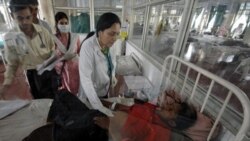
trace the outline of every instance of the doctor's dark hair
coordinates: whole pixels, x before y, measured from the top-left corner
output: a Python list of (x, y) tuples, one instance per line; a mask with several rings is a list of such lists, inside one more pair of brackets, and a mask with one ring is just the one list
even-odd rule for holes
[(29, 8), (31, 10), (29, 6), (30, 5), (28, 1), (29, 0), (10, 0), (9, 4), (9, 8), (11, 12), (12, 13), (20, 11), (24, 9)]
[(86, 40), (93, 36), (95, 33), (96, 32), (92, 31), (91, 32), (90, 31), (82, 41), (80, 44), (80, 48), (81, 47), (85, 40)]
[(90, 32), (89, 32), (83, 40), (83, 42), (94, 35), (95, 33), (96, 32), (92, 31)]
[(104, 31), (106, 29), (110, 28), (113, 24), (117, 23), (121, 25), (121, 22), (119, 18), (116, 14), (109, 12), (107, 13), (103, 13), (105, 14), (101, 15), (97, 23), (96, 28), (97, 38), (98, 36), (98, 32), (100, 31)]

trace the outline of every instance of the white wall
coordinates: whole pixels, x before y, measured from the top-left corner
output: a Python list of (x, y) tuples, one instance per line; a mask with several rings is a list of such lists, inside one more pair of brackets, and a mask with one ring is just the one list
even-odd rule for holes
[(52, 29), (53, 32), (55, 32), (54, 29), (55, 31), (54, 26), (55, 28), (54, 12), (53, 11), (52, 0), (39, 0), (39, 10), (40, 14), (41, 18), (40, 16), (41, 19), (45, 18), (45, 19), (49, 24)]
[[(151, 57), (138, 49), (135, 47), (133, 47), (133, 44), (129, 42), (127, 42), (126, 45), (126, 55), (131, 55), (129, 54), (133, 53), (141, 60), (143, 69), (143, 75), (147, 77), (151, 82), (153, 85), (152, 98), (154, 98), (158, 94), (157, 92), (159, 88), (160, 84), (161, 75), (161, 71), (160, 64), (159, 64), (154, 65), (152, 62), (152, 57)], [(158, 65), (158, 68), (157, 66)]]

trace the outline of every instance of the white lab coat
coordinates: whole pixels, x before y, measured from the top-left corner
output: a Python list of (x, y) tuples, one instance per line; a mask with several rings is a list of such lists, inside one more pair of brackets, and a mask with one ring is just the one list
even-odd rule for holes
[(80, 84), (80, 88), (78, 96), (84, 103), (89, 102), (91, 107), (90, 108), (96, 109), (100, 111), (109, 116), (112, 116), (112, 112), (108, 109), (103, 106), (99, 98), (106, 95), (108, 91), (110, 84), (110, 78), (107, 72), (108, 72), (108, 63), (106, 58), (102, 52), (101, 52), (99, 43), (98, 42), (96, 35), (94, 35), (88, 39), (82, 44), (80, 54), (79, 64)]

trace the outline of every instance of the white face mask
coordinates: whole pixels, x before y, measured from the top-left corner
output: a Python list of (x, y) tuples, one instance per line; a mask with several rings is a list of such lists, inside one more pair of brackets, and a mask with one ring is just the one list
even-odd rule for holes
[(71, 32), (70, 31), (70, 26), (68, 25), (64, 25), (58, 24), (57, 26), (60, 32), (65, 33)]

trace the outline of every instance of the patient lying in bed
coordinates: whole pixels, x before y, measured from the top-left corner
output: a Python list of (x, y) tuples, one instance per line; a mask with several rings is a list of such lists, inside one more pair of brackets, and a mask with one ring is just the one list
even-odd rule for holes
[[(184, 135), (182, 131), (193, 125), (197, 117), (195, 108), (187, 103), (181, 101), (180, 97), (173, 91), (164, 91), (158, 100), (158, 104), (154, 105), (149, 103), (137, 104), (132, 105), (134, 106), (129, 107), (122, 105), (116, 105), (115, 108), (117, 110), (112, 118), (99, 117), (95, 117), (96, 124), (104, 128), (108, 129), (111, 136), (114, 141), (187, 141), (191, 139)], [(104, 101), (103, 102), (108, 108), (112, 103)]]
[[(97, 139), (93, 140), (97, 135), (93, 136), (94, 132), (99, 132), (103, 134), (106, 130), (110, 135), (113, 141), (181, 141), (188, 141), (192, 139), (184, 135), (181, 131), (193, 125), (197, 117), (195, 108), (185, 102), (182, 102), (178, 96), (173, 92), (166, 91), (159, 97), (159, 101), (157, 105), (149, 104), (151, 103), (135, 104), (130, 107), (118, 104), (115, 107), (114, 117), (110, 118), (106, 117), (102, 114), (98, 114), (98, 111), (94, 110), (86, 109), (84, 104), (74, 101), (80, 105), (73, 110), (71, 98), (78, 101), (76, 97), (68, 93), (63, 93), (65, 96), (62, 101), (60, 101), (56, 108), (65, 104), (68, 111), (54, 111), (52, 115), (50, 109), (49, 116), (49, 120), (53, 122), (56, 125), (65, 126), (64, 129), (59, 128), (60, 131), (57, 131), (57, 126), (51, 126), (52, 130), (54, 133), (47, 136), (45, 136), (47, 141), (51, 139), (55, 135), (55, 132), (60, 132), (61, 137), (67, 135), (67, 139), (60, 138), (60, 141), (66, 140), (70, 140), (72, 141), (81, 139), (85, 139), (87, 138), (92, 141), (103, 141), (107, 140), (104, 134), (105, 139)], [(39, 132), (41, 129), (36, 130), (27, 138), (26, 137), (25, 141), (39, 140), (37, 138), (38, 136), (40, 140)], [(97, 113), (92, 115), (93, 123), (91, 121), (87, 122), (80, 119), (90, 112)], [(78, 117), (70, 119), (70, 114), (77, 114), (78, 116), (77, 110), (82, 109), (78, 107), (83, 107), (85, 112)], [(80, 124), (90, 124), (84, 128), (88, 129), (86, 130), (83, 128), (82, 132), (79, 132), (79, 128), (77, 129), (73, 127), (75, 122), (77, 126), (85, 127)], [(93, 130), (89, 128), (90, 127), (95, 127), (93, 124), (95, 124), (101, 127), (99, 131), (97, 128)], [(103, 100), (104, 105), (109, 106), (113, 104)], [(88, 136), (80, 137), (87, 132), (89, 132)], [(57, 119), (62, 116), (66, 116), (59, 120)], [(69, 131), (73, 134), (68, 135)], [(70, 108), (73, 112), (69, 112)], [(74, 122), (68, 122), (72, 120)], [(70, 130), (65, 130), (67, 128)], [(89, 130), (92, 130), (90, 133)]]

